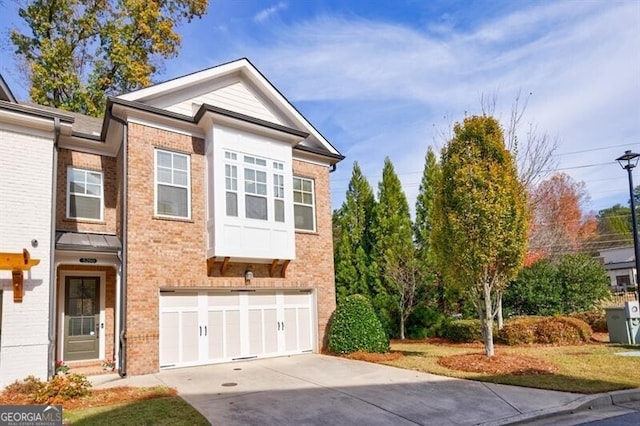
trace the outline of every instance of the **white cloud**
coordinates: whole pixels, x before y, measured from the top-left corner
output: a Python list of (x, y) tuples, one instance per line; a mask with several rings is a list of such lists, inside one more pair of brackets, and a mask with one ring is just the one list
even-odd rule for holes
[(255, 14), (253, 20), (258, 23), (262, 23), (269, 19), (273, 15), (279, 11), (287, 8), (287, 4), (283, 2), (280, 2), (275, 5), (268, 8), (262, 10)]

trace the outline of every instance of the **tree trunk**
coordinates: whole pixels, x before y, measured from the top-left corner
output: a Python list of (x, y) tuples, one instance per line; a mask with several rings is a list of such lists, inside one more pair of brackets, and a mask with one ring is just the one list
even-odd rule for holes
[(483, 287), (484, 305), (484, 312), (482, 312), (481, 323), (483, 333), (485, 352), (488, 357), (492, 357), (494, 355), (493, 334), (493, 315), (490, 286), (486, 282)]
[(498, 330), (502, 330), (504, 325), (503, 317), (502, 302), (503, 293), (504, 292), (501, 291), (497, 292), (497, 322)]
[(400, 336), (401, 340), (405, 340), (405, 319), (403, 315), (400, 315)]

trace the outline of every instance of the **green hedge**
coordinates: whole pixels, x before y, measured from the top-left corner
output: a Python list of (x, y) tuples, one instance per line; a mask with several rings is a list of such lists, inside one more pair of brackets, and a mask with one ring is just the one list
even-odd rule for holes
[(363, 295), (353, 295), (345, 298), (339, 304), (331, 319), (329, 331), (329, 350), (340, 355), (358, 351), (384, 353), (389, 351), (389, 340), (383, 329), (381, 324), (376, 315), (369, 300)]
[(465, 319), (461, 320), (454, 320), (444, 326), (443, 333), (443, 337), (454, 342), (470, 342), (483, 341), (480, 320), (472, 319)]

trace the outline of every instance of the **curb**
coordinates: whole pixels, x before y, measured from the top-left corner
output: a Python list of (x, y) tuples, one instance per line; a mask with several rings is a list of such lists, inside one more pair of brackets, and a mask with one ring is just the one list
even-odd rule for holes
[(546, 419), (558, 416), (572, 414), (582, 411), (602, 409), (608, 407), (615, 406), (630, 402), (640, 401), (640, 389), (629, 389), (631, 390), (613, 391), (613, 392), (582, 396), (564, 406), (545, 409), (509, 417), (485, 423), (479, 425), (486, 426), (521, 425), (537, 420)]

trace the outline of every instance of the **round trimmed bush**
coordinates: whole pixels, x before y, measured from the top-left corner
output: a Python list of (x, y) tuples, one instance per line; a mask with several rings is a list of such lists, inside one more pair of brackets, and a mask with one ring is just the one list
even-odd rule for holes
[(515, 318), (507, 322), (497, 336), (498, 341), (509, 345), (522, 344), (529, 344), (533, 343), (542, 344), (567, 345), (584, 343), (590, 341), (592, 332), (590, 326), (585, 322), (576, 318), (557, 316), (552, 317), (523, 317)]
[(389, 351), (389, 340), (368, 299), (361, 295), (352, 295), (343, 299), (334, 313), (330, 324), (329, 335), (329, 350), (335, 353), (346, 354), (359, 351), (383, 353)]

